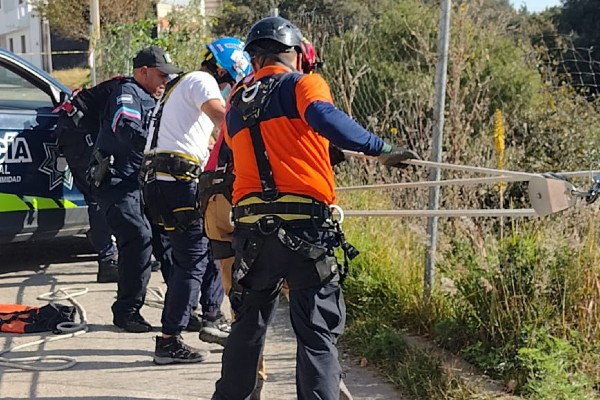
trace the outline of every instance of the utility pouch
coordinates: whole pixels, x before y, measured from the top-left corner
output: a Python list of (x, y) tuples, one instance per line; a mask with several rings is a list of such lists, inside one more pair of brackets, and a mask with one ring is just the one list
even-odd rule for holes
[(339, 271), (339, 266), (336, 257), (332, 254), (330, 255), (326, 247), (310, 243), (291, 233), (280, 227), (277, 233), (278, 238), (283, 245), (294, 252), (300, 257), (305, 260), (309, 260), (314, 266), (318, 281), (312, 283), (317, 284), (333, 279)]
[(232, 186), (234, 178), (233, 174), (218, 170), (216, 171), (205, 171), (201, 173), (199, 177), (197, 201), (202, 214), (205, 212), (209, 198), (216, 194), (223, 194), (231, 204), (232, 200)]
[(187, 228), (195, 223), (200, 219), (201, 215), (199, 210), (194, 207), (183, 207), (171, 211), (171, 214), (174, 220), (171, 227), (170, 224), (165, 223), (165, 229), (171, 229), (173, 228), (182, 232), (187, 230)]
[(153, 164), (152, 160), (153, 160), (152, 156), (148, 155), (144, 155), (144, 158), (140, 170), (139, 179), (141, 185), (153, 183), (156, 179), (156, 170)]
[(86, 172), (86, 177), (89, 184), (99, 188), (106, 180), (109, 174), (109, 170), (112, 165), (114, 161), (114, 157), (111, 155), (107, 156), (103, 156), (99, 149), (95, 149), (92, 154), (92, 160), (88, 169)]
[(245, 277), (256, 260), (262, 248), (265, 239), (253, 237), (254, 238), (240, 238), (234, 237), (232, 241), (232, 247), (236, 252), (236, 259), (233, 268), (233, 281), (238, 282)]

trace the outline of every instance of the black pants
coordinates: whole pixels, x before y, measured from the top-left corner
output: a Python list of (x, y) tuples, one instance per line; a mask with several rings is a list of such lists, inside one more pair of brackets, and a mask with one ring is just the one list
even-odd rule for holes
[(139, 311), (143, 305), (147, 287), (151, 273), (150, 264), (152, 249), (152, 234), (150, 224), (143, 211), (141, 200), (141, 191), (134, 185), (128, 186), (122, 185), (103, 188), (96, 195), (101, 207), (105, 212), (108, 223), (117, 240), (119, 273), (117, 300), (112, 306), (113, 314), (123, 316)]
[[(167, 290), (163, 312), (161, 320), (163, 333), (173, 335), (178, 334), (187, 326), (192, 309), (197, 308), (199, 297), (203, 313), (210, 313), (215, 314), (219, 310), (224, 297), (223, 288), (221, 283), (220, 270), (210, 258), (208, 238), (204, 234), (203, 219), (199, 217), (182, 230), (169, 230), (168, 233), (172, 249), (173, 265), (167, 284)], [(151, 195), (147, 195), (146, 201), (151, 209), (158, 204), (167, 209), (172, 210), (195, 207), (197, 182), (157, 181), (150, 184), (156, 186)], [(160, 202), (155, 205), (151, 202)]]
[(87, 150), (88, 145), (82, 144), (78, 146), (62, 146), (61, 148), (69, 166), (73, 179), (74, 184), (83, 195), (88, 208), (88, 213), (90, 229), (88, 237), (98, 255), (99, 261), (113, 260), (117, 260), (117, 248), (112, 239), (112, 234), (108, 225), (104, 211), (100, 209), (98, 202), (93, 194), (91, 193), (90, 186), (86, 179), (86, 171), (91, 151)]
[[(342, 334), (345, 323), (345, 306), (341, 289), (335, 276), (320, 283), (316, 282), (307, 286), (306, 275), (314, 276), (315, 260), (309, 259), (283, 245), (276, 232), (270, 235), (236, 229), (233, 246), (236, 250), (236, 269), (240, 261), (249, 254), (248, 247), (254, 248), (257, 242), (259, 249), (247, 275), (238, 282), (244, 291), (240, 298), (232, 291), (231, 299), (236, 315), (222, 358), (222, 375), (216, 384), (214, 400), (237, 400), (248, 399), (256, 385), (259, 360), (263, 350), (268, 325), (272, 322), (277, 305), (282, 282), (285, 277), (290, 287), (290, 318), (298, 341), (296, 379), (298, 400), (321, 399), (334, 400), (339, 398), (339, 389), (341, 373), (336, 346), (338, 337)], [(330, 233), (309, 229), (290, 231), (309, 242), (331, 249), (333, 240)]]

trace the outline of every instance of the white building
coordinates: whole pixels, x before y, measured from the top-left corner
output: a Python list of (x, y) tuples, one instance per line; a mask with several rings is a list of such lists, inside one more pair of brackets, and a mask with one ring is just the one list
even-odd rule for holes
[(50, 42), (49, 27), (47, 23), (37, 18), (33, 12), (33, 7), (29, 4), (27, 0), (0, 0), (0, 47), (7, 49), (19, 55), (39, 67), (48, 71), (52, 70), (50, 51)]
[[(50, 32), (48, 23), (36, 17), (31, 4), (26, 0), (0, 0), (0, 47), (7, 49), (19, 55), (38, 67), (50, 72), (52, 71), (52, 65)], [(157, 12), (159, 20), (164, 19), (173, 6), (179, 6), (188, 4), (190, 0), (160, 0), (157, 5)], [(215, 15), (221, 6), (222, 0), (202, 0), (201, 6), (205, 15)]]

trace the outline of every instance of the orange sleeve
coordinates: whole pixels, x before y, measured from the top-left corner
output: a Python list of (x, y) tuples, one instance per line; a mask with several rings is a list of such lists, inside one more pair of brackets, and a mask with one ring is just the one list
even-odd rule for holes
[(313, 73), (304, 75), (300, 78), (296, 85), (295, 91), (298, 111), (301, 119), (305, 121), (305, 113), (307, 108), (314, 102), (321, 101), (333, 104), (330, 88), (326, 81), (318, 74)]

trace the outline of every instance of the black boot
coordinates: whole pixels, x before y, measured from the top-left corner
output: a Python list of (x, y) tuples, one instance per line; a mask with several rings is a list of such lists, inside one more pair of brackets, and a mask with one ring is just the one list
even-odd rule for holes
[(117, 261), (112, 260), (99, 261), (99, 267), (97, 277), (97, 282), (100, 283), (118, 282), (118, 268)]

